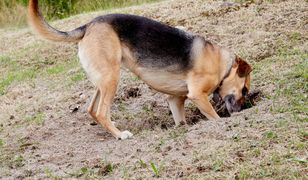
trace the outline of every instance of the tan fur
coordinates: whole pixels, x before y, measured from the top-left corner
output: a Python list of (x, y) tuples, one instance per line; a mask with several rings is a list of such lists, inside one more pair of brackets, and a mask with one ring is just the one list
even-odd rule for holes
[[(182, 73), (176, 74), (169, 71), (165, 69), (161, 70), (157, 69), (153, 70), (146, 68), (138, 66), (137, 61), (134, 57), (133, 53), (123, 42), (122, 44), (122, 49), (123, 57), (122, 61), (126, 68), (127, 68), (135, 74), (141, 79), (154, 89), (160, 92), (177, 96), (181, 96), (186, 95), (188, 91), (187, 87), (186, 78), (186, 73)], [(168, 81), (164, 80), (168, 79)]]
[(76, 42), (80, 41), (83, 37), (85, 32), (83, 30), (77, 29), (74, 30), (69, 32), (64, 33), (57, 30), (50, 26), (44, 19), (39, 11), (38, 4), (38, 0), (31, 0), (29, 1), (28, 12), (28, 19), (29, 23), (36, 32), (43, 37), (47, 39), (52, 41), (56, 41), (61, 42), (59, 41), (66, 42)]
[[(242, 60), (234, 55), (216, 45), (205, 43), (202, 38), (195, 38), (192, 49), (193, 67), (187, 72), (173, 73), (172, 68), (168, 69), (160, 70), (149, 69), (138, 65), (137, 61), (134, 57), (134, 51), (129, 48), (129, 45), (121, 41), (111, 26), (105, 23), (93, 23), (84, 30), (77, 29), (70, 32), (64, 33), (49, 26), (43, 19), (38, 10), (37, 0), (30, 0), (29, 5), (29, 19), (35, 30), (45, 38), (54, 41), (78, 42), (79, 50), (78, 54), (82, 65), (90, 79), (97, 88), (88, 109), (89, 114), (117, 138), (122, 139), (126, 139), (132, 136), (131, 132), (118, 130), (111, 121), (110, 108), (114, 98), (119, 80), (121, 62), (150, 86), (159, 91), (170, 95), (168, 102), (174, 118), (176, 126), (185, 123), (184, 103), (187, 98), (193, 101), (207, 118), (212, 119), (218, 119), (219, 117), (209, 101), (209, 96), (219, 85), (222, 80), (224, 80), (219, 93), (223, 97), (229, 94), (234, 94), (237, 100), (241, 98), (241, 91), (244, 85), (249, 89), (250, 83), (250, 78), (249, 74), (251, 70), (250, 66)], [(232, 66), (229, 76), (228, 73), (231, 65)], [(226, 79), (223, 78), (228, 75)]]
[(168, 100), (169, 106), (173, 116), (174, 122), (175, 120), (175, 125), (178, 126), (182, 124), (180, 123), (186, 124), (185, 115), (184, 106), (185, 100), (188, 98), (185, 96), (169, 96)]
[(221, 78), (221, 69), (220, 69), (222, 61), (220, 59), (219, 46), (213, 46), (209, 45), (209, 46), (198, 47), (200, 52), (195, 58), (195, 63), (193, 68), (188, 75), (187, 79), (188, 83), (188, 88), (189, 92), (187, 96), (190, 99), (197, 105), (200, 110), (207, 118), (212, 119), (218, 119), (219, 117), (212, 106), (209, 101), (209, 96), (216, 88)]
[(91, 115), (95, 119), (101, 124), (117, 138), (122, 138), (122, 132), (117, 129), (111, 121), (110, 108), (112, 102), (115, 95), (120, 73), (120, 69), (122, 54), (120, 41), (113, 30), (109, 25), (105, 24), (96, 24), (91, 27), (89, 27), (87, 32), (84, 37), (79, 43), (79, 52), (82, 52), (80, 58), (81, 61), (85, 70), (90, 77), (89, 77), (98, 89), (99, 90), (95, 94), (88, 110)]
[(229, 94), (233, 94), (235, 96), (235, 100), (239, 100), (242, 98), (242, 94), (241, 89), (242, 91), (243, 87), (246, 87), (249, 92), (250, 88), (250, 74), (249, 74), (251, 70), (250, 66), (246, 68), (250, 69), (249, 70), (248, 74), (242, 77), (240, 76), (238, 71), (240, 64), (237, 62), (235, 62), (232, 67), (230, 73), (230, 74), (224, 81), (224, 85), (220, 88), (220, 92), (219, 92), (222, 98)]
[(231, 71), (229, 76), (225, 79), (224, 84), (225, 84), (223, 88), (220, 89), (220, 93), (222, 97), (224, 97), (229, 94), (234, 94), (236, 100), (239, 100), (241, 97), (242, 92), (241, 91), (245, 84), (245, 79), (247, 78), (243, 77), (244, 78), (239, 77), (237, 73), (236, 72), (236, 68), (233, 67)]

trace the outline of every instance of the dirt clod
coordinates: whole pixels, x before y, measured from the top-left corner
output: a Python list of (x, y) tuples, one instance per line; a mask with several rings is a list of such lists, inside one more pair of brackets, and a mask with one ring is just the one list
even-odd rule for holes
[(72, 105), (70, 106), (69, 107), (69, 108), (71, 112), (72, 113), (76, 113), (80, 108), (80, 106), (78, 105)]
[(90, 123), (91, 126), (95, 126), (99, 124), (98, 123), (94, 121)]
[(166, 124), (161, 124), (161, 129), (164, 130), (168, 130), (168, 128)]
[(141, 95), (140, 93), (140, 89), (137, 87), (135, 88), (131, 88), (127, 90), (126, 95), (128, 98), (133, 97), (131, 98), (135, 98)]
[(197, 171), (200, 173), (205, 172), (211, 169), (209, 167), (201, 166), (201, 165), (197, 167)]

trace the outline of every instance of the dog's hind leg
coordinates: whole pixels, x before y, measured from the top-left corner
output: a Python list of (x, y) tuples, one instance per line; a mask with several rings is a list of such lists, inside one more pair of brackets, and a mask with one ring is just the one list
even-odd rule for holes
[(186, 97), (173, 96), (169, 96), (167, 100), (168, 100), (168, 103), (173, 116), (173, 118), (175, 122), (175, 126), (178, 126), (182, 124), (186, 124), (185, 116), (184, 105), (186, 98)]
[(115, 137), (119, 139), (126, 139), (132, 137), (131, 133), (127, 131), (122, 132), (118, 129), (115, 126), (111, 121), (110, 108), (114, 98), (119, 80), (120, 74), (120, 67), (122, 58), (122, 54), (121, 45), (117, 35), (109, 25), (103, 24), (95, 24), (89, 28), (84, 38), (79, 44), (79, 54), (81, 62), (90, 79), (98, 89), (98, 90), (95, 94), (88, 110), (93, 117)]
[[(95, 121), (98, 122), (98, 121), (96, 117), (97, 109), (98, 109), (98, 105), (100, 98), (100, 91), (97, 89), (94, 94), (87, 110), (88, 112)], [(113, 125), (114, 124), (116, 123), (112, 121)]]
[(89, 106), (87, 110), (88, 110), (88, 112), (92, 117), (94, 119), (97, 121), (96, 116), (98, 105), (100, 97), (100, 91), (97, 89), (94, 94), (91, 101)]
[(105, 127), (108, 131), (112, 133), (112, 135), (119, 139), (126, 139), (132, 137), (131, 133), (127, 131), (122, 132), (115, 127), (114, 122), (111, 121), (111, 115), (110, 110), (111, 104), (115, 95), (118, 81), (117, 75), (114, 75), (116, 76), (110, 78), (110, 79), (106, 77), (104, 79), (100, 84), (97, 91), (95, 93), (88, 109), (89, 114), (98, 122)]
[(120, 68), (120, 64), (118, 68), (114, 67), (109, 73), (109, 74), (105, 76), (101, 83), (97, 86), (100, 92), (98, 108), (97, 110), (96, 117), (99, 123), (103, 125), (106, 129), (112, 133), (112, 135), (118, 139), (122, 139), (122, 140), (130, 138), (134, 135), (128, 131), (121, 132), (119, 129), (117, 129), (111, 120), (111, 116), (110, 109), (116, 92), (117, 86), (119, 80)]

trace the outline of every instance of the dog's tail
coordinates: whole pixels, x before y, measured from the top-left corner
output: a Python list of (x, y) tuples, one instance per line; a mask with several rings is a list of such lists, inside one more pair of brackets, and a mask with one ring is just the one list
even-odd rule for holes
[(46, 22), (41, 13), (39, 10), (38, 4), (38, 0), (30, 0), (29, 2), (28, 13), (28, 17), (29, 23), (38, 34), (47, 39), (52, 41), (65, 42), (77, 42), (81, 40), (84, 37), (86, 29), (86, 25), (80, 27), (74, 30), (67, 32), (60, 31), (52, 27)]

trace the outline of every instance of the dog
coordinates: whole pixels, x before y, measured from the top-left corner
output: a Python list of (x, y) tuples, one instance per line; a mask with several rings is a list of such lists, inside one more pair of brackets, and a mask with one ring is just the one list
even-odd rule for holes
[(250, 87), (250, 75), (252, 68), (248, 63), (238, 56), (226, 49), (208, 41), (203, 37), (186, 32), (178, 28), (174, 28), (164, 24), (144, 17), (125, 14), (110, 14), (97, 17), (90, 22), (78, 28), (68, 32), (62, 32), (50, 26), (44, 19), (39, 11), (38, 0), (30, 0), (28, 10), (30, 24), (37, 33), (48, 40), (60, 42), (69, 42), (78, 43), (78, 53), (80, 61), (88, 77), (97, 89), (89, 106), (88, 110), (89, 114), (115, 137), (122, 140), (130, 138), (134, 135), (128, 131), (121, 131), (111, 122), (110, 107), (114, 98), (119, 80), (121, 63), (152, 88), (158, 91), (169, 95), (167, 100), (173, 116), (176, 126), (185, 123), (184, 103), (187, 98), (192, 101), (208, 119), (213, 120), (220, 118), (209, 101), (210, 95), (214, 93), (214, 98), (218, 97), (223, 99), (229, 112), (236, 112), (240, 111)]

